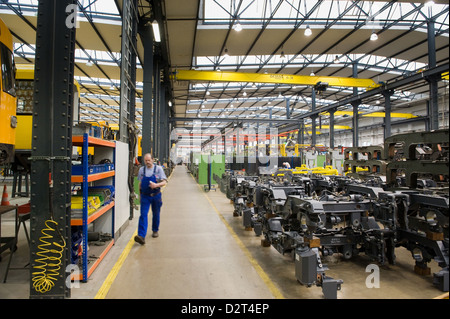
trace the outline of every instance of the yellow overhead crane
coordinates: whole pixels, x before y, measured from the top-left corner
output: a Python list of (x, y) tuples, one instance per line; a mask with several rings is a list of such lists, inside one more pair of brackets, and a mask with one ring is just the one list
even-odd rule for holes
[(441, 74), (441, 78), (444, 80), (447, 80), (448, 82), (449, 78), (449, 72), (447, 72), (449, 71), (445, 72)]
[[(381, 84), (377, 83), (370, 79), (327, 76), (312, 76), (281, 74), (267, 74), (236, 72), (210, 71), (186, 70), (178, 70), (171, 75), (173, 80), (205, 81), (220, 82), (240, 82), (263, 83), (271, 83), (297, 85), (309, 85), (314, 86), (321, 83), (333, 87), (357, 87), (369, 89), (373, 89), (381, 86)], [(365, 117), (385, 117), (385, 112), (373, 112), (369, 113), (360, 111), (359, 113)], [(414, 118), (418, 116), (407, 113), (390, 113), (391, 117), (396, 118)], [(353, 116), (353, 111), (336, 111), (334, 115), (344, 115)], [(448, 77), (448, 73), (443, 75)], [(325, 114), (329, 112), (324, 112), (320, 114)]]
[(331, 87), (357, 87), (369, 89), (373, 89), (382, 85), (370, 79), (327, 76), (311, 76), (284, 74), (277, 74), (265, 73), (261, 74), (257, 73), (232, 72), (214, 71), (180, 70), (178, 70), (171, 75), (173, 80), (205, 81), (220, 82), (239, 82), (262, 83), (271, 83), (295, 85), (309, 85), (314, 86), (320, 83), (324, 84), (327, 83)]
[[(366, 112), (358, 111), (358, 114), (361, 114), (361, 116), (366, 117), (385, 117), (385, 113), (383, 112)], [(409, 113), (390, 113), (391, 118), (408, 118), (406, 119), (418, 117), (414, 115)], [(335, 111), (334, 114), (337, 115), (344, 115), (353, 116), (353, 111)], [(324, 112), (320, 114), (329, 114), (329, 112)], [(322, 127), (324, 127), (323, 124)]]

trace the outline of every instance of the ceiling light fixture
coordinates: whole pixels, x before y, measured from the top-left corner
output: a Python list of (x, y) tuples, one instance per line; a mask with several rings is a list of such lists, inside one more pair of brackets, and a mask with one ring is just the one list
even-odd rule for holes
[(312, 34), (312, 32), (308, 24), (304, 32), (305, 37), (306, 36), (311, 36)]
[(284, 52), (285, 51), (281, 51), (281, 55), (280, 56), (281, 60), (284, 60), (286, 58)]
[(376, 41), (378, 39), (378, 35), (374, 32), (376, 31), (373, 31), (370, 37), (371, 42), (372, 41)]
[(240, 23), (239, 22), (238, 20), (234, 26), (234, 30), (238, 32), (240, 32), (242, 29), (242, 27)]
[(337, 55), (336, 55), (334, 60), (334, 64), (335, 62), (336, 64), (340, 62), (339, 56)]
[(161, 38), (159, 26), (158, 22), (156, 20), (152, 22), (152, 26), (154, 38), (155, 42), (161, 42)]
[(86, 66), (90, 67), (91, 65), (92, 67), (93, 63), (91, 59), (92, 58), (89, 58), (87, 64), (86, 62)]
[(425, 4), (425, 7), (432, 7), (434, 5), (434, 1), (430, 0), (431, 1), (427, 1)]
[(226, 47), (224, 51), (224, 56), (225, 58), (229, 57), (228, 50)]

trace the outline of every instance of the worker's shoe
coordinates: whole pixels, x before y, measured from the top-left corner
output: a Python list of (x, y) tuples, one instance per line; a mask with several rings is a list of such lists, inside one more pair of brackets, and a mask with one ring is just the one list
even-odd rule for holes
[(142, 237), (137, 235), (137, 236), (134, 237), (135, 242), (140, 243), (138, 244), (144, 245), (145, 243), (145, 239)]
[(153, 232), (152, 236), (153, 238), (157, 238), (159, 236), (158, 232)]

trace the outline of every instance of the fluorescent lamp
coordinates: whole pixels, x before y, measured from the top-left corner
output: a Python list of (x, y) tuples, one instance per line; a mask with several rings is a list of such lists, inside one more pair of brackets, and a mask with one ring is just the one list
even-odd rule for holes
[(312, 34), (312, 32), (309, 26), (310, 25), (308, 25), (305, 30), (304, 35), (307, 36), (311, 36)]
[(158, 22), (156, 20), (152, 22), (153, 33), (155, 42), (161, 42), (161, 37), (160, 33), (159, 26)]

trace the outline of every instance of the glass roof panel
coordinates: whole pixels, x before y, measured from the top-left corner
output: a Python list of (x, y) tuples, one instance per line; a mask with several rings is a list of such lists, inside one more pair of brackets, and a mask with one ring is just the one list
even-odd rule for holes
[(448, 14), (439, 14), (447, 8), (448, 4), (435, 4), (431, 6), (426, 6), (420, 3), (402, 2), (395, 3), (376, 1), (367, 1), (361, 2), (329, 0), (319, 2), (315, 1), (288, 0), (282, 1), (254, 0), (244, 0), (238, 8), (239, 1), (235, 0), (218, 1), (214, 0), (204, 0), (204, 18), (203, 23), (209, 25), (213, 24), (220, 25), (228, 24), (237, 19), (243, 28), (259, 27), (264, 23), (271, 22), (266, 26), (273, 29), (281, 24), (291, 24), (295, 22), (306, 23), (313, 29), (322, 27), (330, 23), (336, 23), (336, 27), (345, 25), (349, 27), (361, 24), (363, 28), (380, 29), (389, 24), (401, 20), (401, 24), (396, 23), (396, 28), (408, 29), (413, 25), (419, 25), (418, 31), (426, 32), (426, 26), (421, 26), (429, 17), (433, 16), (438, 24), (448, 24)]

